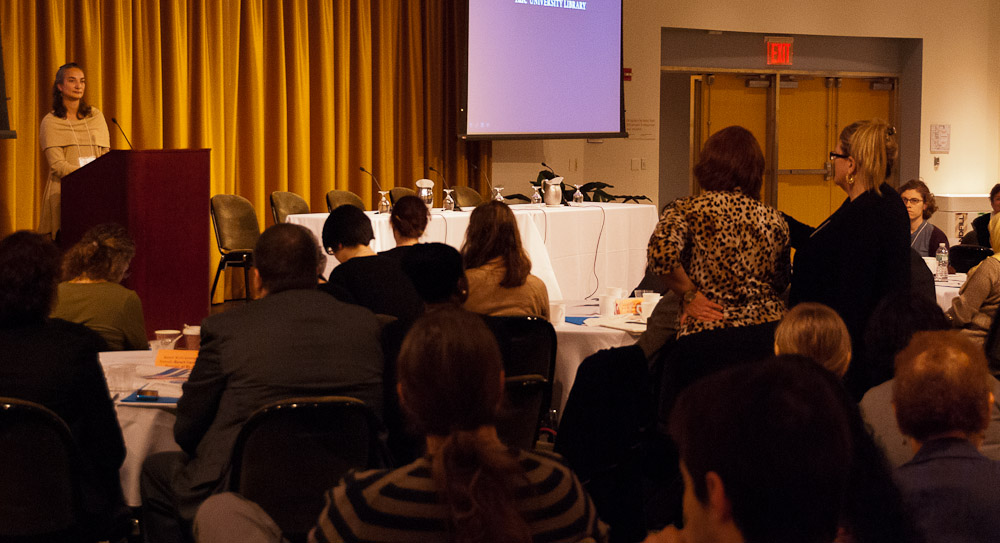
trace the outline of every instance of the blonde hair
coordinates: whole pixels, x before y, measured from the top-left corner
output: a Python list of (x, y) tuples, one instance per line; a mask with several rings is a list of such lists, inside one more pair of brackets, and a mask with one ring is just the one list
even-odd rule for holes
[(844, 152), (854, 158), (857, 168), (857, 181), (867, 192), (872, 190), (881, 195), (879, 185), (891, 176), (893, 166), (898, 155), (898, 145), (895, 137), (895, 130), (886, 121), (879, 119), (860, 121), (851, 124), (842, 131), (840, 138), (841, 145)]
[(796, 305), (786, 314), (775, 331), (775, 354), (794, 354), (809, 357), (839, 377), (843, 377), (848, 368), (852, 353), (849, 333), (843, 321), (835, 311), (823, 304), (809, 302)]

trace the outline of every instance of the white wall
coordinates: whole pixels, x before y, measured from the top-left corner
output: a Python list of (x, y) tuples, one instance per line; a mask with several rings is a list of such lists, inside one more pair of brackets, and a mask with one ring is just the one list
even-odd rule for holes
[[(659, 120), (660, 31), (664, 27), (691, 28), (749, 32), (909, 38), (923, 38), (923, 70), (920, 174), (935, 193), (986, 193), (1000, 178), (1000, 0), (953, 0), (946, 2), (927, 0), (811, 0), (717, 0), (711, 3), (698, 0), (624, 0), (624, 66), (632, 69), (632, 81), (625, 83), (627, 121)], [(494, 142), (494, 183), (520, 187), (520, 180), (534, 179), (539, 169), (538, 162), (545, 161), (570, 182), (606, 181), (615, 185), (614, 193), (648, 195), (656, 201), (658, 185), (658, 126), (652, 128), (652, 139), (639, 141), (612, 139), (599, 143), (586, 143), (581, 140)], [(929, 154), (929, 126), (933, 123), (951, 124), (951, 152), (945, 156)], [(646, 159), (647, 170), (631, 171), (631, 158)], [(941, 156), (941, 166), (933, 168), (933, 156)], [(577, 160), (577, 172), (567, 171), (572, 160)]]

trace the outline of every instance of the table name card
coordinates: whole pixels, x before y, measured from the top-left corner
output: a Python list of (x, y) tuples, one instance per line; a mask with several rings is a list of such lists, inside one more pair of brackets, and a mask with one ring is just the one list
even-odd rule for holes
[(196, 360), (199, 351), (195, 350), (181, 350), (161, 349), (156, 352), (155, 365), (160, 366), (188, 369), (192, 369)]

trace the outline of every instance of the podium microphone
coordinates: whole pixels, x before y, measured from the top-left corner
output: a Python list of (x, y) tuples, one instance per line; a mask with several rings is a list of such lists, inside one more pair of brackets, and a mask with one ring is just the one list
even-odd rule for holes
[(134, 150), (134, 148), (125, 134), (125, 133), (121, 126), (115, 117), (112, 117), (112, 121), (119, 129), (119, 130), (123, 136), (130, 148), (130, 149)]
[(360, 171), (361, 171), (371, 176), (375, 183), (378, 190), (378, 191), (382, 191), (381, 187), (375, 175), (362, 166), (360, 166)]
[[(438, 170), (432, 166), (429, 166), (428, 169), (436, 173), (441, 177), (443, 188), (449, 188), (446, 181), (445, 176)], [(458, 203), (457, 199), (453, 198), (454, 204), (454, 211), (461, 211), (461, 208)]]
[(554, 170), (544, 162), (541, 162), (540, 164), (547, 169), (554, 175), (558, 176)]
[[(487, 181), (490, 192), (490, 200), (493, 196), (493, 186), (488, 174), (484, 169), (483, 173)], [(480, 171), (480, 167), (475, 163), (470, 162), (470, 165), (478, 172)]]

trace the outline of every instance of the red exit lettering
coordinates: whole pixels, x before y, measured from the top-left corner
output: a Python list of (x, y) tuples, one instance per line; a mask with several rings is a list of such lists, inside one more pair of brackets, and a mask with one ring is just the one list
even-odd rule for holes
[(767, 65), (792, 65), (792, 43), (772, 42), (767, 42)]

